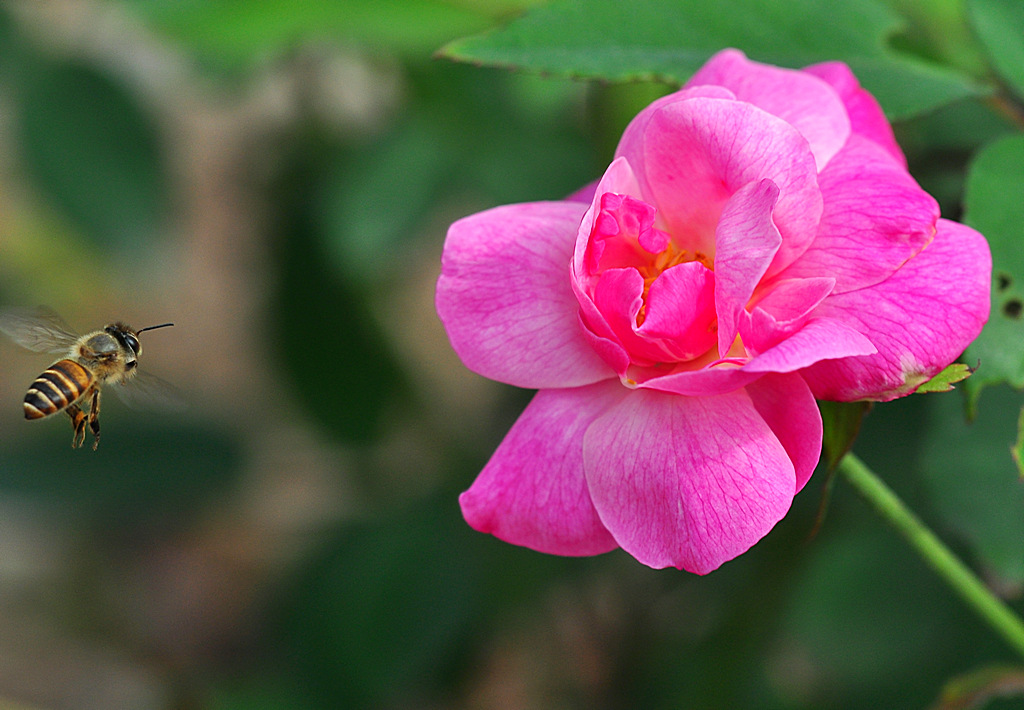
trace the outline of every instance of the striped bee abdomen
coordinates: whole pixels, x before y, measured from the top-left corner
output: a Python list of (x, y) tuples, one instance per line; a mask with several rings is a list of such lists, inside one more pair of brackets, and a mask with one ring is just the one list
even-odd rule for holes
[(95, 379), (91, 372), (74, 360), (64, 359), (55, 363), (36, 378), (25, 395), (23, 406), (26, 419), (38, 419), (58, 412), (66, 408), (86, 392)]

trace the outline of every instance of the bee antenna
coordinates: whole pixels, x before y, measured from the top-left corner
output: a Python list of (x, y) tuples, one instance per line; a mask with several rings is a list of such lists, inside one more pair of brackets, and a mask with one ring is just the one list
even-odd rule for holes
[(142, 332), (175, 325), (172, 323), (166, 323), (164, 324), (146, 327), (141, 329), (136, 332), (136, 336), (137, 335)]

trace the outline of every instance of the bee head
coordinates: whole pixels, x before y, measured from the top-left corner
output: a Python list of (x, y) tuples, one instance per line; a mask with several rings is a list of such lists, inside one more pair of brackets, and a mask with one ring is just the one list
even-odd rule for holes
[(104, 330), (116, 339), (120, 345), (126, 349), (130, 355), (127, 359), (130, 367), (134, 365), (136, 360), (141, 353), (141, 346), (138, 336), (141, 332), (170, 326), (174, 323), (167, 323), (159, 325), (146, 327), (136, 331), (126, 324), (121, 322), (118, 322), (113, 324), (106, 326)]
[(130, 364), (138, 357), (141, 352), (141, 345), (134, 330), (126, 324), (119, 322), (105, 326), (104, 331), (116, 339), (119, 344), (125, 351), (126, 358)]

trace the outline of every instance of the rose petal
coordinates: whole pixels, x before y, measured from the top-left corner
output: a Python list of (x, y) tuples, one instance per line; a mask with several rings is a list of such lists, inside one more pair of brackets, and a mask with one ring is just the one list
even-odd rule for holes
[(621, 138), (616, 152), (616, 156), (640, 156), (644, 155), (647, 129), (652, 118), (661, 108), (694, 98), (717, 98), (735, 100), (736, 96), (723, 87), (712, 86), (708, 85), (681, 89), (656, 100), (650, 104), (631, 120)]
[(689, 361), (706, 352), (715, 342), (715, 312), (714, 303), (715, 283), (714, 272), (698, 262), (689, 262), (672, 267), (663, 272), (651, 285), (647, 300), (646, 318), (636, 332), (649, 341), (660, 345), (665, 353), (664, 362)]
[(868, 138), (879, 145), (902, 167), (906, 168), (906, 160), (901, 149), (896, 142), (892, 129), (881, 108), (872, 95), (861, 87), (855, 76), (846, 64), (839, 62), (827, 62), (806, 67), (803, 71), (818, 77), (828, 83), (838, 94), (846, 109), (852, 133)]
[[(579, 325), (586, 341), (590, 346), (612, 369), (618, 376), (623, 377), (630, 366), (630, 358), (624, 347), (613, 338), (610, 327), (603, 318), (599, 318), (599, 326), (602, 332), (608, 335), (599, 335), (584, 321), (584, 310), (581, 306), (579, 317)], [(591, 302), (590, 309), (596, 313), (596, 309)]]
[(850, 121), (845, 107), (833, 87), (812, 74), (750, 61), (740, 50), (728, 49), (715, 54), (686, 84), (687, 88), (708, 84), (726, 87), (741, 101), (749, 102), (795, 127), (807, 140), (815, 157), (817, 167), (820, 171), (842, 147), (850, 134)]
[(565, 201), (580, 202), (591, 204), (595, 196), (598, 183), (598, 180), (594, 180), (576, 191), (565, 197)]
[(815, 314), (842, 320), (867, 336), (879, 351), (873, 355), (820, 362), (802, 372), (817, 399), (846, 401), (865, 399), (887, 401), (910, 393), (953, 361), (980, 332), (989, 315), (991, 275), (991, 258), (987, 242), (980, 234), (965, 225), (940, 219), (935, 239), (925, 249), (887, 280), (872, 287), (829, 297), (819, 307)]
[(742, 368), (748, 372), (792, 372), (809, 366), (819, 361), (856, 355), (867, 355), (877, 352), (873, 343), (858, 330), (835, 318), (815, 317), (807, 322), (799, 331), (752, 359)]
[(603, 197), (607, 193), (630, 196), (639, 199), (641, 190), (631, 165), (625, 158), (618, 158), (612, 162), (594, 189), (592, 198), (582, 220), (578, 224), (575, 239), (572, 262), (573, 287), (581, 298), (581, 303), (586, 297), (590, 275), (585, 265), (595, 221), (600, 216)]
[(832, 278), (821, 277), (775, 281), (765, 295), (759, 298), (751, 311), (742, 313), (740, 321), (740, 335), (747, 352), (752, 355), (763, 353), (800, 330), (806, 323), (812, 312), (833, 290), (836, 281)]
[(683, 397), (637, 389), (593, 423), (584, 435), (584, 465), (592, 499), (604, 525), (625, 550), (643, 563), (656, 568), (674, 566), (704, 575), (745, 551), (764, 536), (789, 509), (795, 490), (795, 471), (788, 454), (743, 390), (715, 397)]
[(617, 153), (627, 158), (637, 176), (644, 199), (657, 207), (659, 226), (670, 234), (678, 246), (713, 260), (715, 253), (715, 230), (726, 202), (740, 187), (768, 178), (778, 186), (780, 193), (772, 218), (784, 241), (772, 267), (777, 271), (792, 262), (813, 240), (821, 213), (821, 202), (814, 159), (804, 138), (792, 126), (750, 104), (718, 98), (694, 98), (662, 104), (642, 120), (629, 124)]
[(835, 279), (827, 276), (795, 279), (782, 279), (774, 281), (765, 293), (759, 295), (755, 305), (780, 321), (788, 321), (808, 314), (829, 295), (834, 291)]
[(436, 308), (456, 352), (468, 368), (492, 379), (527, 388), (568, 387), (589, 384), (614, 375), (586, 341), (578, 322), (579, 305), (570, 285), (569, 272), (577, 229), (586, 207), (582, 203), (553, 202), (502, 206), (464, 218), (451, 225), (442, 255), (442, 272), (437, 285)]
[(629, 364), (629, 356), (615, 334), (615, 329), (593, 301), (591, 295), (596, 289), (598, 276), (589, 272), (587, 265), (587, 257), (595, 222), (600, 216), (602, 200), (607, 193), (639, 197), (640, 189), (633, 171), (626, 158), (615, 159), (594, 187), (588, 208), (577, 230), (572, 260), (571, 286), (579, 307), (579, 320), (583, 327), (584, 337), (591, 349), (601, 357), (620, 376), (624, 374)]
[(825, 203), (818, 235), (810, 246), (785, 272), (785, 277), (827, 276), (836, 278), (835, 294), (876, 284), (885, 279), (928, 244), (932, 238), (939, 211), (936, 201), (919, 187), (910, 175), (900, 167), (877, 145), (856, 135), (820, 175), (821, 190)]
[(656, 345), (638, 336), (635, 331), (637, 316), (643, 303), (642, 298), (644, 283), (643, 277), (634, 269), (612, 269), (602, 273), (596, 285), (593, 302), (610, 329), (607, 333), (599, 330), (600, 324), (587, 324), (596, 335), (610, 339), (622, 345), (628, 354), (631, 362), (635, 364), (649, 365), (659, 361), (664, 357), (664, 353)]
[(617, 544), (601, 522), (592, 504), (583, 470), (583, 434), (593, 420), (630, 392), (616, 382), (605, 382), (581, 388), (540, 391), (523, 412), (472, 486), (459, 497), (465, 520), (476, 530), (494, 535), (500, 539), (547, 553), (572, 556), (598, 554), (616, 548)]
[(739, 332), (740, 316), (781, 245), (782, 238), (772, 221), (772, 212), (779, 195), (778, 187), (770, 180), (765, 179), (755, 183), (750, 183), (739, 190), (727, 201), (716, 231), (715, 282), (715, 300), (718, 319), (718, 346), (720, 356), (725, 356)]
[[(710, 293), (714, 283), (709, 270), (695, 262), (696, 267), (684, 264), (664, 272), (651, 288), (654, 320), (649, 330), (636, 326), (643, 301), (644, 278), (634, 269), (610, 269), (601, 274), (596, 286), (593, 301), (603, 320), (596, 323), (586, 322), (588, 329), (598, 337), (609, 339), (621, 345), (628, 354), (631, 365), (645, 367), (692, 358), (707, 350), (714, 341), (714, 335), (710, 330), (714, 315)], [(700, 312), (687, 312), (699, 308)], [(664, 280), (658, 289), (653, 288)]]
[(758, 412), (775, 434), (785, 449), (795, 467), (796, 481), (795, 492), (799, 492), (810, 478), (819, 461), (822, 447), (823, 427), (820, 411), (809, 387), (800, 374), (768, 374), (747, 387), (746, 391)]
[(743, 370), (737, 363), (728, 362), (714, 366), (707, 365), (698, 369), (678, 369), (662, 376), (634, 377), (637, 388), (695, 397), (712, 396), (729, 393), (746, 386), (761, 377), (762, 373)]

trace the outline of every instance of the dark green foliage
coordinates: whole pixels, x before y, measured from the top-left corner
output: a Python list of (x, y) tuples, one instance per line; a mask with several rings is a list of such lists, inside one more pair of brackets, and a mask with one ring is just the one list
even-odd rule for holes
[(161, 235), (168, 212), (167, 176), (156, 128), (136, 95), (95, 68), (75, 62), (59, 63), (40, 58), (17, 75), (15, 85), (23, 162), (41, 190), (71, 223), (96, 245), (109, 250), (126, 248), (139, 249)]
[[(217, 188), (253, 199), (260, 218), (247, 244), (223, 239), (197, 285), (189, 252), (203, 244), (175, 231), (196, 217), (177, 213), (192, 185), (177, 184), (164, 117), (110, 54), (40, 41), (31, 15), (0, 6), (0, 181), (0, 300), (6, 305), (58, 293), (84, 312), (140, 306), (187, 310), (181, 293), (145, 275), (160, 272), (172, 285), (227, 290), (227, 302), (255, 311), (253, 340), (216, 348), (216, 333), (172, 330), (197, 381), (265, 382), (279, 384), (282, 395), (253, 405), (247, 391), (212, 391), (180, 418), (105, 407), (100, 450), (71, 451), (68, 422), (24, 423), (18, 410), (23, 383), (2, 381), (0, 441), (0, 652), (9, 629), (23, 623), (80, 647), (120, 653), (108, 665), (151, 682), (158, 703), (215, 710), (528, 706), (590, 709), (931, 707), (949, 678), (1014, 659), (849, 488), (823, 474), (851, 445), (930, 525), (1021, 610), (1024, 498), (1010, 449), (1017, 437), (1024, 372), (1024, 264), (1020, 257), (1024, 156), (1021, 140), (1020, 12), (1013, 0), (968, 0), (966, 21), (940, 2), (705, 0), (563, 0), (541, 3), (344, 0), (321, 3), (134, 0), (110, 3), (179, 63), (194, 99), (216, 112), (285, 87), (278, 123), (239, 142), (250, 150)], [(475, 391), (448, 351), (428, 303), (412, 314), (401, 296), (429, 302), (446, 226), (463, 215), (507, 202), (559, 199), (602, 174), (626, 121), (728, 44), (759, 60), (794, 66), (833, 59), (848, 61), (894, 119), (915, 178), (938, 198), (946, 217), (964, 219), (987, 235), (995, 260), (992, 320), (962, 361), (976, 371), (958, 390), (876, 405), (823, 403), (826, 458), (785, 519), (752, 550), (706, 577), (643, 567), (620, 551), (588, 559), (558, 558), (511, 546), (465, 526), (457, 502), (531, 394), (507, 388)], [(370, 66), (400, 88), (371, 124), (339, 129), (313, 100), (318, 56)], [(77, 705), (19, 694), (9, 699), (33, 708)], [(56, 552), (29, 533), (40, 530), (68, 536)], [(64, 655), (42, 662), (47, 679), (64, 677)], [(21, 366), (23, 353), (4, 342), (4, 369)], [(441, 345), (416, 351), (397, 332)], [(236, 265), (250, 258), (267, 260), (251, 276)], [(180, 312), (165, 319), (198, 323), (204, 313)], [(126, 271), (122, 255), (151, 270)], [(429, 58), (438, 47), (460, 63)], [(240, 339), (236, 322), (214, 324)]]

